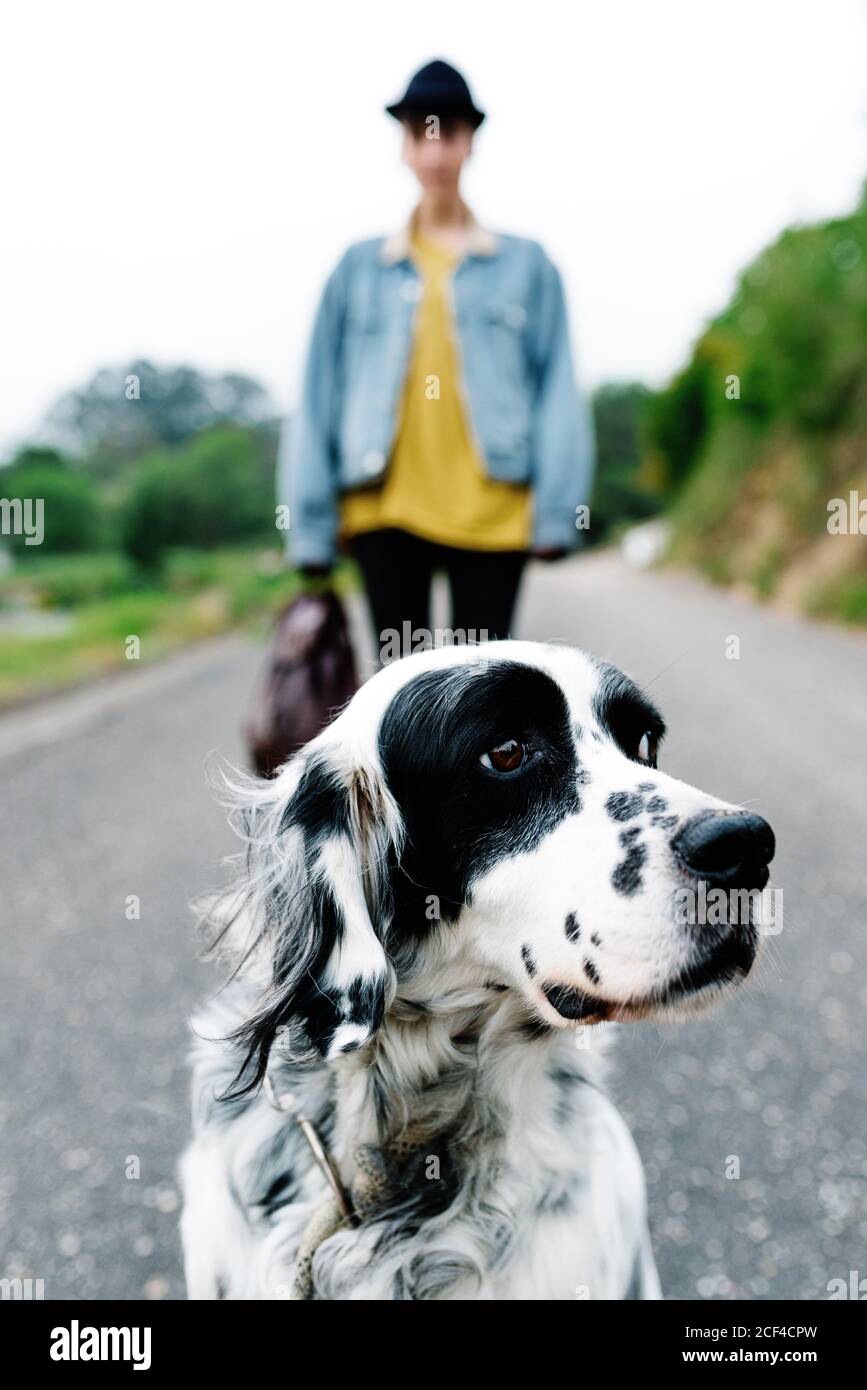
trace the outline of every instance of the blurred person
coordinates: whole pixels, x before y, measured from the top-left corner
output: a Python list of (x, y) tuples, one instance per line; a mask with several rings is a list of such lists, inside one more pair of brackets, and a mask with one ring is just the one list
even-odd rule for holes
[(385, 110), (403, 125), (403, 159), (420, 184), (420, 198), (405, 228), (390, 236), (359, 242), (348, 249), (325, 286), (314, 324), (299, 410), (284, 434), (280, 462), (280, 493), (290, 499), (290, 549), (293, 562), (310, 578), (329, 574), (338, 548), (351, 554), (361, 571), (382, 659), (430, 643), (431, 582), (435, 570), (445, 571), (450, 589), (452, 630), (464, 641), (508, 636), (526, 558), (558, 559), (577, 544), (577, 510), (588, 501), (594, 465), (590, 413), (576, 386), (561, 278), (538, 242), (491, 232), (478, 224), (461, 196), (460, 179), (485, 113), (476, 107), (463, 75), (439, 59), (414, 74), (403, 97)]

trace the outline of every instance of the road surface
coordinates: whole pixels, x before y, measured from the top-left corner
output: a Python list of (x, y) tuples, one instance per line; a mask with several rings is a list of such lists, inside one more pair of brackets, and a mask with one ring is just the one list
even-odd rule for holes
[[(637, 1138), (648, 1173), (652, 1232), (665, 1293), (679, 1298), (827, 1298), (829, 1280), (867, 1276), (867, 1147), (864, 1126), (867, 885), (864, 872), (867, 650), (863, 637), (786, 618), (680, 575), (636, 573), (608, 553), (532, 572), (517, 623), (518, 635), (573, 641), (621, 665), (651, 690), (671, 724), (663, 762), (665, 770), (765, 814), (778, 834), (774, 882), (783, 888), (786, 916), (755, 980), (721, 1010), (682, 1026), (622, 1028), (613, 1088)], [(181, 1298), (176, 1163), (187, 1133), (186, 1016), (217, 978), (197, 957), (189, 898), (219, 879), (218, 860), (235, 845), (206, 786), (203, 767), (210, 754), (241, 759), (240, 724), (261, 659), (260, 649), (232, 636), (169, 662), (0, 720), (0, 867), (3, 967), (0, 976), (0, 1276), (43, 1279), (46, 1298)], [(141, 916), (127, 916), (133, 895)]]

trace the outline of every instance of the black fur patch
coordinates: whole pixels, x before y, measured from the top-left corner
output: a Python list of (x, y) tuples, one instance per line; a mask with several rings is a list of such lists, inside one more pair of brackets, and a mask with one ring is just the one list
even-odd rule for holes
[[(424, 1001), (401, 998), (401, 1008), (419, 1017), (423, 1017), (428, 1016), (431, 1012), (430, 1005)], [(507, 987), (504, 986), (487, 984), (487, 988), (503, 990)]]
[(322, 755), (310, 759), (282, 816), (281, 831), (286, 834), (300, 830), (303, 842), (302, 891), (297, 882), (277, 877), (264, 903), (264, 930), (273, 943), (272, 984), (256, 1012), (231, 1037), (243, 1052), (235, 1086), (226, 1094), (229, 1099), (254, 1091), (264, 1077), (270, 1052), (278, 1033), (286, 1029), (291, 1049), (299, 1055), (313, 1050), (325, 1056), (337, 1028), (343, 1023), (357, 1023), (372, 1032), (380, 1023), (384, 1004), (384, 979), (357, 977), (346, 989), (329, 992), (322, 983), (330, 957), (345, 935), (344, 915), (322, 866), (322, 849), (327, 840), (350, 836), (350, 811), (347, 789)]
[[(639, 761), (637, 755), (642, 736), (648, 732), (659, 742), (664, 736), (665, 724), (659, 712), (633, 681), (614, 667), (599, 662), (601, 676), (599, 688), (594, 698), (594, 712), (599, 723), (626, 756), (635, 761)], [(652, 783), (644, 783), (643, 789), (653, 790)]]
[(574, 1098), (576, 1091), (580, 1088), (588, 1085), (586, 1079), (570, 1068), (562, 1065), (555, 1065), (549, 1072), (550, 1077), (556, 1088), (557, 1094), (555, 1116), (557, 1123), (562, 1127), (572, 1118), (574, 1111)]
[(566, 918), (564, 928), (567, 939), (573, 942), (578, 940), (580, 936), (580, 926), (575, 913), (571, 911)]
[(521, 947), (521, 957), (530, 978), (535, 976), (537, 969), (530, 947), (526, 944)]
[(619, 842), (624, 848), (628, 848), (641, 834), (641, 826), (635, 826), (627, 830), (621, 831), (619, 835)]
[[(271, 1048), (279, 1031), (303, 1020), (309, 1042), (323, 1053), (340, 1020), (339, 1003), (323, 993), (318, 984), (336, 942), (341, 939), (344, 929), (343, 914), (330, 889), (320, 878), (314, 878), (299, 902), (286, 903), (286, 893), (276, 889), (266, 908), (274, 933), (273, 984), (260, 1009), (231, 1036), (245, 1050), (238, 1076), (247, 1080), (228, 1094), (244, 1094), (258, 1086), (264, 1076)], [(299, 912), (298, 930), (290, 929)]]
[(591, 982), (597, 985), (600, 983), (600, 976), (598, 971), (592, 960), (586, 958), (583, 963), (584, 971)]
[(647, 801), (646, 810), (650, 813), (657, 814), (665, 812), (668, 808), (668, 802), (661, 796), (653, 796)]
[[(459, 666), (421, 673), (397, 692), (383, 718), (378, 745), (387, 782), (403, 815), (406, 831), (404, 850), (393, 877), (396, 907), (393, 934), (397, 946), (435, 929), (425, 915), (425, 899), (433, 893), (439, 898), (442, 923), (452, 922), (471, 897), (472, 883), (500, 860), (531, 850), (565, 818), (581, 810), (576, 781), (578, 771), (571, 718), (560, 686), (541, 670), (508, 661), (490, 661), (485, 668)], [(528, 759), (515, 774), (493, 773), (481, 763), (481, 756), (508, 737), (527, 743)]]
[(303, 831), (306, 843), (311, 847), (320, 839), (336, 832), (349, 833), (349, 808), (346, 789), (322, 756), (310, 758), (303, 772), (296, 790), (285, 809), (280, 830), (285, 831), (292, 827), (298, 827)]
[(622, 822), (632, 819), (641, 813), (645, 804), (644, 797), (637, 793), (623, 791), (610, 794), (605, 803), (605, 808), (609, 816), (615, 821)]
[(591, 936), (590, 940), (593, 945), (599, 948), (602, 944), (602, 940), (599, 935), (600, 934), (594, 932)]
[(612, 875), (612, 885), (617, 892), (625, 896), (632, 896), (640, 889), (642, 881), (641, 872), (647, 857), (647, 850), (644, 844), (635, 844), (628, 851), (625, 859), (621, 864), (617, 865)]

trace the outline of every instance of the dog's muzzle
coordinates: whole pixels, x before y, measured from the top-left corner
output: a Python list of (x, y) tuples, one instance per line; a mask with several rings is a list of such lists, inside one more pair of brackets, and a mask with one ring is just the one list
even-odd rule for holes
[(746, 811), (710, 811), (699, 814), (683, 825), (671, 844), (678, 863), (702, 888), (704, 906), (693, 920), (698, 930), (695, 937), (697, 958), (669, 983), (665, 992), (668, 1002), (696, 993), (708, 985), (733, 983), (749, 974), (758, 950), (756, 894), (761, 894), (769, 880), (769, 864), (775, 852), (775, 836), (765, 819)]

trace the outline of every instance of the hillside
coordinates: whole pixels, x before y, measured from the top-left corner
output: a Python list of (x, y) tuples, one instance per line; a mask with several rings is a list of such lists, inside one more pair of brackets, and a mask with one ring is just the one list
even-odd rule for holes
[[(742, 273), (731, 302), (698, 339), (687, 367), (648, 404), (645, 419), (648, 464), (669, 497), (673, 528), (671, 559), (697, 567), (716, 582), (744, 585), (758, 595), (794, 605), (808, 612), (867, 623), (867, 186), (860, 205), (850, 216), (787, 230)], [(860, 535), (857, 502), (864, 502)], [(833, 499), (846, 501), (845, 514)]]

